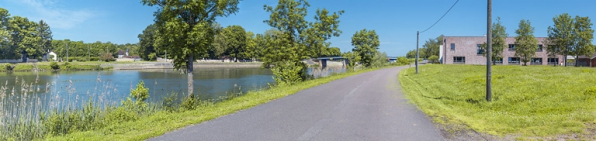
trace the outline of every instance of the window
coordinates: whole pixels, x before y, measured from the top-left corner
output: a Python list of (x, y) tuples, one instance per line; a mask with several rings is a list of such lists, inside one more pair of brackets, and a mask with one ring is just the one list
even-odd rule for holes
[(558, 64), (559, 62), (559, 58), (548, 58), (547, 61), (547, 63), (552, 65), (553, 64)]
[(508, 63), (511, 64), (519, 64), (520, 63), (520, 59), (517, 57), (509, 57), (508, 59)]
[(542, 58), (532, 58), (531, 61), (531, 63), (529, 64), (534, 65), (542, 65)]
[(543, 50), (543, 45), (538, 45), (536, 52), (542, 52)]
[(481, 44), (477, 44), (477, 54), (484, 54), (484, 50), (485, 51), (481, 46)]
[(465, 64), (465, 57), (457, 56), (452, 58), (455, 60), (453, 61), (455, 65), (456, 64)]
[(503, 58), (496, 58), (498, 59), (493, 59), (493, 62), (496, 64), (502, 64), (503, 62)]
[(508, 47), (509, 51), (515, 51), (515, 44), (509, 44)]
[(455, 50), (455, 43), (451, 43), (451, 50)]

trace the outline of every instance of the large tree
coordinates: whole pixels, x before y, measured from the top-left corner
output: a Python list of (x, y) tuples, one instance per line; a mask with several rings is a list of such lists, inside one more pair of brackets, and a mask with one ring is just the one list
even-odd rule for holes
[(557, 55), (564, 55), (563, 61), (565, 61), (565, 67), (566, 65), (566, 59), (565, 59), (573, 45), (573, 38), (574, 22), (570, 15), (564, 13), (553, 18), (554, 26), (548, 26), (548, 40), (547, 51), (549, 56), (553, 57)]
[(356, 54), (360, 56), (361, 60), (360, 59), (360, 64), (364, 65), (366, 67), (370, 67), (372, 63), (374, 57), (380, 44), (379, 38), (375, 31), (376, 30), (369, 30), (363, 29), (359, 31), (358, 31), (353, 35), (352, 40), (351, 42), (354, 47), (353, 50)]
[(156, 40), (157, 46), (164, 49), (173, 56), (174, 69), (185, 70), (188, 76), (188, 96), (194, 95), (193, 88), (193, 67), (194, 57), (206, 52), (213, 40), (215, 33), (212, 29), (212, 25), (215, 21), (217, 17), (227, 16), (235, 13), (239, 10), (238, 6), (239, 0), (203, 0), (181, 1), (159, 0), (142, 0), (142, 4), (150, 6), (157, 6), (158, 10), (154, 13), (155, 19), (155, 23), (158, 33)]
[(1, 55), (0, 59), (7, 59), (12, 52), (10, 48), (9, 42), (8, 42), (10, 37), (9, 35), (8, 28), (10, 15), (7, 9), (0, 8), (0, 57)]
[[(506, 33), (506, 29), (502, 24), (500, 20), (500, 17), (497, 17), (497, 22), (492, 24), (492, 29), (491, 33), (492, 39), (492, 55), (491, 57), (494, 65), (498, 59), (502, 59), (503, 57), (504, 48), (507, 46), (506, 39), (506, 37), (509, 35)], [(486, 50), (487, 48), (486, 41), (485, 43), (481, 45), (482, 49)], [(482, 53), (486, 58), (487, 53), (486, 51)]]
[(156, 30), (154, 24), (151, 24), (146, 27), (141, 34), (138, 35), (139, 41), (139, 49), (140, 57), (144, 60), (156, 61), (156, 50), (155, 46)]
[(307, 8), (311, 5), (305, 0), (279, 0), (277, 6), (274, 7), (265, 5), (264, 9), (271, 14), (270, 19), (263, 21), (275, 29), (275, 36), (264, 36), (268, 41), (264, 56), (262, 58), (264, 67), (268, 68), (272, 66), (276, 81), (283, 83), (292, 83), (306, 79), (306, 72), (307, 66), (300, 61), (311, 57), (318, 56), (322, 51), (316, 51), (323, 47), (327, 47), (331, 44), (324, 41), (332, 36), (338, 36), (341, 32), (337, 29), (339, 21), (338, 18), (342, 11), (329, 16), (325, 9), (318, 11), (314, 23), (309, 22), (304, 19), (307, 14)]
[[(573, 48), (570, 52), (577, 58), (582, 55), (584, 55), (590, 57), (594, 54), (595, 48), (594, 50), (594, 46), (592, 43), (594, 32), (595, 31), (591, 28), (592, 24), (589, 18), (590, 17), (584, 17), (576, 16), (575, 19), (573, 34)], [(578, 66), (579, 61), (575, 60), (575, 66)]]
[(45, 22), (42, 20), (40, 20), (36, 29), (37, 35), (39, 39), (40, 49), (42, 50), (43, 54), (44, 56), (52, 50), (52, 32), (49, 25)]
[(225, 38), (225, 42), (227, 49), (226, 48), (227, 55), (235, 60), (246, 57), (245, 53), (246, 51), (246, 31), (241, 26), (237, 25), (232, 25), (223, 29), (223, 34)]
[(36, 22), (30, 21), (27, 18), (18, 16), (14, 16), (10, 18), (9, 23), (8, 29), (10, 33), (11, 37), (11, 43), (14, 55), (13, 57), (21, 57), (25, 54), (25, 57), (33, 58), (37, 58), (41, 56), (41, 51), (39, 42), (39, 38), (36, 34), (36, 30), (37, 24)]
[(516, 31), (517, 36), (514, 38), (516, 39), (515, 44), (516, 48), (515, 49), (515, 56), (520, 57), (520, 59), (524, 64), (522, 65), (527, 65), (527, 62), (530, 62), (532, 58), (536, 55), (537, 45), (537, 39), (533, 36), (534, 31), (534, 27), (532, 27), (530, 21), (528, 20), (521, 20), (519, 24), (519, 28)]

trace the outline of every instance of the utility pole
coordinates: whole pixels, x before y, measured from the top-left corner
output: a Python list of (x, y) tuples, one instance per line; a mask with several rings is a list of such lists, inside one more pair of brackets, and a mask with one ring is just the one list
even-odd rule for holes
[(492, 71), (492, 66), (491, 62), (492, 58), (492, 0), (488, 0), (487, 9), (488, 9), (487, 14), (487, 66), (486, 85), (486, 100), (490, 102), (492, 99), (491, 87)]
[(419, 31), (417, 31), (417, 36), (416, 51), (416, 55), (415, 64), (416, 70), (416, 74), (418, 74), (418, 67), (419, 53), (419, 48), (418, 50), (419, 42)]

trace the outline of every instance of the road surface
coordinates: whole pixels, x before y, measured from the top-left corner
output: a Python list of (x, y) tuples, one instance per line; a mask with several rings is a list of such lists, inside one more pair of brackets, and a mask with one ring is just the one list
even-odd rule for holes
[(428, 117), (405, 99), (397, 79), (398, 72), (408, 66), (390, 68), (364, 73), (338, 80), (302, 91), (292, 95), (282, 98), (245, 110), (196, 125), (192, 125), (149, 140), (194, 140), (223, 141), (284, 140), (340, 140), (344, 141), (355, 140), (383, 140), (404, 141), (408, 140), (427, 141), (444, 140), (439, 131), (430, 121)]

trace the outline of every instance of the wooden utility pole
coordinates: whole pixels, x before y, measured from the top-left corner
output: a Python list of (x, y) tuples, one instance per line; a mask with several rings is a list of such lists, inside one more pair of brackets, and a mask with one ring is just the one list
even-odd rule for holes
[(416, 51), (416, 57), (415, 64), (416, 70), (416, 74), (418, 74), (418, 67), (419, 53), (419, 46), (418, 48), (419, 44), (419, 31), (417, 31), (417, 36)]
[(492, 66), (491, 62), (492, 58), (492, 0), (488, 0), (487, 9), (488, 9), (487, 14), (487, 66), (486, 85), (486, 100), (490, 102), (492, 99), (491, 87), (492, 71)]

